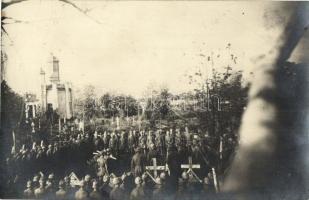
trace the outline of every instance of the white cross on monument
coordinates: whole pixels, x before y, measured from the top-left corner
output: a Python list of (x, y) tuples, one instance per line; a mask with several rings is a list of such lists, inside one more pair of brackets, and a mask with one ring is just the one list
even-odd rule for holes
[(153, 162), (153, 166), (146, 166), (146, 170), (154, 171), (154, 178), (150, 173), (146, 173), (154, 180), (157, 176), (158, 174), (158, 171), (165, 171), (166, 169), (166, 167), (164, 166), (157, 166), (157, 162), (156, 158), (152, 158)]
[(187, 172), (188, 174), (192, 174), (199, 182), (202, 182), (202, 180), (197, 176), (193, 170), (194, 169), (200, 169), (200, 164), (192, 164), (192, 159), (191, 155), (188, 159), (188, 164), (181, 164), (181, 168), (184, 169), (188, 169)]

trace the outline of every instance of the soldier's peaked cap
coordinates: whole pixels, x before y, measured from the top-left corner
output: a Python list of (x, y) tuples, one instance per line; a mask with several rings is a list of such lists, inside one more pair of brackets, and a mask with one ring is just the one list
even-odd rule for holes
[(54, 178), (54, 174), (50, 174), (48, 177), (48, 179), (53, 179)]

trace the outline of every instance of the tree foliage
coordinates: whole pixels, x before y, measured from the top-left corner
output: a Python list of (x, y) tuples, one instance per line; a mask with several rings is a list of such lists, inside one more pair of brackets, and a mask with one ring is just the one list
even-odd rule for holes
[[(224, 132), (238, 129), (240, 123), (240, 119), (247, 103), (248, 89), (250, 85), (244, 84), (243, 71), (236, 71), (237, 65), (237, 56), (230, 53), (224, 60), (225, 67), (221, 67), (221, 71), (215, 69), (219, 69), (213, 61), (212, 55), (207, 57), (207, 62), (204, 67), (211, 67), (211, 73), (205, 74), (198, 70), (189, 75), (189, 83), (198, 83), (194, 91), (197, 102), (196, 113), (201, 125), (201, 127), (206, 129), (213, 134), (218, 133), (226, 133)], [(227, 47), (231, 47), (230, 43)], [(216, 58), (220, 58), (219, 54)]]
[(0, 140), (5, 148), (5, 150), (9, 150), (9, 149), (12, 145), (12, 132), (14, 129), (14, 131), (22, 125), (22, 123), (24, 115), (24, 101), (23, 97), (16, 93), (7, 85), (6, 81), (2, 81), (1, 86), (1, 136), (2, 136)]
[(138, 104), (136, 99), (131, 96), (127, 95), (111, 95), (110, 93), (106, 93), (100, 97), (100, 104), (101, 112), (103, 116), (109, 118), (114, 116), (118, 116), (122, 117), (127, 116), (132, 116), (137, 115), (138, 108)]
[(149, 120), (151, 125), (155, 127), (156, 121), (159, 121), (164, 120), (168, 120), (170, 119), (172, 115), (171, 110), (171, 102), (170, 104), (172, 94), (170, 93), (168, 87), (164, 87), (159, 90), (161, 91), (153, 90), (151, 93), (152, 95), (146, 99), (146, 105), (145, 116), (147, 120)]

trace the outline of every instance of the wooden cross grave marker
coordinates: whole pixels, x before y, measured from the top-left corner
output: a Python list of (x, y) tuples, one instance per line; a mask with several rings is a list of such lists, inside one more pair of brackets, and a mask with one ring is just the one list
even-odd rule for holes
[[(148, 172), (146, 172), (150, 177), (151, 179), (155, 181), (155, 179), (158, 175), (158, 171), (165, 171), (166, 169), (166, 167), (164, 166), (159, 166), (158, 167), (156, 158), (152, 158), (153, 164), (153, 166), (146, 166), (146, 171)], [(154, 171), (154, 176), (153, 176), (147, 171)]]
[(188, 164), (181, 164), (181, 168), (184, 169), (188, 169), (187, 172), (188, 174), (192, 174), (198, 181), (202, 183), (202, 181), (196, 174), (193, 170), (194, 169), (200, 169), (200, 164), (192, 164), (192, 159), (191, 155), (188, 159)]

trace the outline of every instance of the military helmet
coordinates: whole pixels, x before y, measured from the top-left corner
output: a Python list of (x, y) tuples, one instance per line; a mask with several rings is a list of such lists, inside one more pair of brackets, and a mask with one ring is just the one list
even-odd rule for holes
[(143, 173), (142, 176), (142, 180), (145, 180), (147, 177), (147, 173)]
[(103, 177), (103, 182), (108, 182), (109, 178), (109, 177), (106, 173)]
[(97, 186), (97, 181), (93, 181), (92, 186), (92, 188), (96, 188)]
[(182, 174), (182, 178), (185, 180), (188, 179), (188, 174), (185, 170)]
[(65, 181), (61, 180), (59, 182), (59, 188), (63, 187), (64, 186), (64, 182)]
[(70, 180), (68, 176), (65, 176), (64, 179), (65, 182), (68, 182)]
[(160, 174), (160, 178), (163, 180), (165, 180), (166, 177), (166, 173), (165, 172), (161, 172)]
[(205, 185), (206, 184), (209, 184), (209, 178), (206, 176), (203, 181)]
[(155, 180), (156, 184), (161, 185), (162, 185), (162, 181), (160, 177), (157, 177)]
[(86, 182), (90, 181), (91, 177), (88, 173), (85, 177), (85, 181), (88, 181)]
[(27, 186), (28, 188), (31, 187), (32, 183), (29, 179), (27, 182)]
[(54, 174), (52, 173), (53, 174), (49, 174), (48, 179), (53, 179), (54, 178)]
[(136, 185), (141, 184), (142, 181), (140, 177), (136, 177), (135, 179), (135, 183)]
[(114, 177), (116, 178), (113, 178), (112, 183), (114, 185), (119, 185), (120, 183), (120, 179), (118, 177)]
[(35, 177), (34, 175), (33, 182), (37, 182), (39, 179), (40, 178), (36, 175)]
[(80, 185), (82, 188), (85, 184), (85, 181), (83, 180), (81, 182), (80, 180)]

